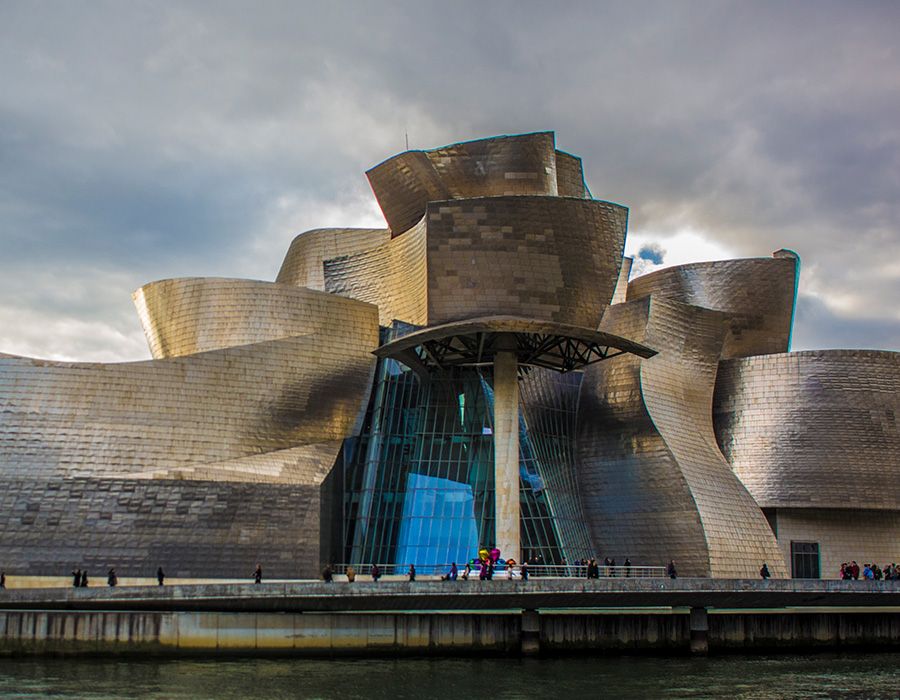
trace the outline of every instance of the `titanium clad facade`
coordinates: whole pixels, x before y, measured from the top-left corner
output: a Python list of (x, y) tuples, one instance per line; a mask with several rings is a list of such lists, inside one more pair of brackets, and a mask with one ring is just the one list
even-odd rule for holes
[(143, 286), (132, 295), (154, 358), (161, 359), (298, 336), (330, 336), (341, 344), (340, 336), (349, 336), (355, 341), (367, 332), (370, 340), (376, 331), (373, 321), (373, 309), (352, 300), (312, 290), (257, 281), (213, 278), (187, 278), (166, 280)]
[(631, 301), (651, 295), (723, 312), (729, 315), (729, 329), (722, 352), (723, 359), (785, 352), (789, 351), (800, 259), (792, 251), (777, 251), (770, 259), (761, 258), (686, 264), (665, 269), (634, 279), (628, 286), (627, 300)]
[(377, 248), (390, 240), (390, 229), (363, 229), (343, 228), (341, 229), (319, 229), (308, 231), (294, 238), (276, 278), (276, 282), (326, 292), (326, 283), (324, 271), (324, 260), (353, 255)]
[[(396, 155), (367, 172), (388, 229), (316, 229), (294, 237), (275, 282), (191, 278), (164, 280), (143, 286), (133, 294), (154, 360), (119, 364), (49, 362), (0, 354), (0, 557), (7, 574), (59, 575), (79, 566), (97, 578), (113, 565), (122, 576), (151, 576), (160, 564), (173, 577), (247, 577), (260, 561), (268, 577), (314, 577), (327, 562), (445, 567), (501, 540), (548, 564), (593, 557), (660, 566), (674, 558), (681, 576), (753, 578), (764, 560), (775, 577), (798, 575), (796, 553), (825, 577), (836, 578), (839, 561), (895, 560), (900, 523), (898, 478), (900, 354), (873, 350), (788, 353), (800, 260), (788, 250), (759, 259), (681, 265), (630, 280), (631, 260), (623, 260), (628, 209), (591, 198), (579, 158), (556, 150), (552, 131), (474, 141)], [(493, 363), (500, 356), (507, 371), (497, 373), (496, 418)]]
[[(472, 198), (514, 195), (537, 195), (558, 196), (555, 141), (552, 131), (531, 134), (491, 138), (456, 144), (429, 151), (407, 151), (384, 162), (366, 173), (393, 235), (398, 236), (413, 226), (423, 217), (430, 202)], [(567, 158), (565, 172), (566, 186), (569, 191), (577, 191), (577, 166)]]
[(379, 310), (379, 323), (386, 328), (395, 320), (405, 323), (420, 325), (427, 323), (427, 228), (423, 219), (401, 237), (388, 240), (380, 246), (352, 255), (341, 256), (324, 261), (323, 266), (326, 292), (376, 304)]
[(624, 355), (614, 363), (601, 363), (585, 370), (585, 403), (578, 439), (578, 470), (586, 492), (585, 507), (594, 537), (620, 557), (629, 556), (636, 562), (676, 560), (680, 572), (688, 575), (722, 577), (753, 577), (762, 561), (767, 561), (774, 576), (787, 575), (775, 538), (758, 506), (733, 473), (717, 448), (709, 418), (719, 353), (726, 329), (722, 313), (653, 297), (610, 308), (600, 327), (660, 349), (660, 354), (646, 360)]
[(553, 197), (520, 196), (481, 198), (428, 204), (427, 214), (428, 242), (428, 326), (492, 315), (515, 315), (595, 328), (612, 297), (621, 264), (627, 223), (627, 209), (618, 205), (590, 200)]
[[(339, 482), (331, 474), (344, 440), (358, 429), (367, 400), (374, 360), (367, 349), (377, 343), (377, 312), (373, 306), (344, 299), (324, 298), (323, 317), (311, 333), (154, 361), (118, 364), (56, 363), (0, 355), (0, 442), (4, 483), (0, 498), (0, 556), (18, 574), (58, 574), (78, 565), (98, 574), (115, 565), (121, 575), (150, 575), (162, 564), (170, 576), (249, 576), (248, 561), (265, 559), (272, 575), (310, 575), (318, 569), (321, 547), (333, 548), (333, 520), (340, 515)], [(225, 281), (215, 280), (202, 289), (207, 294), (200, 306), (215, 307), (211, 297), (219, 297), (220, 310), (253, 317), (233, 301), (249, 288), (235, 280), (233, 292)], [(189, 280), (162, 295), (178, 309), (192, 308), (199, 301)], [(259, 293), (253, 309), (284, 308), (283, 298)], [(295, 290), (284, 288), (287, 298), (298, 300)], [(173, 328), (185, 321), (176, 312)]]
[(803, 351), (799, 352), (726, 361), (719, 367), (713, 411), (713, 423), (723, 454), (762, 508), (849, 508), (857, 510), (900, 511), (900, 353), (863, 350)]

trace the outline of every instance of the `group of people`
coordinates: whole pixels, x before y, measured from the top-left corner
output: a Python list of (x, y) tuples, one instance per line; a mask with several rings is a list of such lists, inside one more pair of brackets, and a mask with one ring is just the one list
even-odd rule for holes
[[(589, 579), (599, 579), (601, 574), (600, 565), (592, 556), (589, 560), (582, 559), (578, 564), (583, 567), (585, 573), (585, 577)], [(603, 572), (606, 577), (617, 577), (617, 566), (615, 558), (605, 557), (603, 565)], [(632, 563), (630, 558), (626, 558), (623, 564), (624, 572), (624, 577), (630, 577)]]
[[(86, 588), (89, 586), (88, 569), (82, 570), (77, 568), (72, 570), (71, 574), (72, 578), (73, 586), (77, 588), (82, 587)], [(115, 568), (113, 567), (108, 570), (107, 583), (108, 587), (115, 587), (118, 583), (118, 579)], [(162, 567), (160, 566), (157, 572), (158, 585), (163, 586), (165, 575)], [(2, 581), (5, 585), (5, 574), (2, 574)], [(0, 587), (4, 587), (2, 584)]]
[[(334, 579), (334, 571), (331, 565), (326, 565), (322, 572), (322, 577), (325, 583), (333, 583)], [(370, 571), (373, 581), (377, 582), (382, 575), (381, 569), (377, 564), (373, 564)], [(356, 571), (352, 566), (348, 566), (346, 573), (348, 582), (354, 582), (356, 578)], [(410, 563), (407, 575), (410, 582), (416, 581), (416, 569), (414, 565)]]
[(84, 572), (80, 569), (74, 569), (71, 573), (73, 580), (73, 587), (88, 587), (88, 572), (85, 568)]
[(840, 571), (840, 578), (843, 580), (857, 580), (861, 578), (864, 580), (900, 580), (900, 568), (896, 563), (886, 564), (883, 569), (874, 563), (870, 564), (866, 562), (861, 568), (856, 561), (842, 563)]

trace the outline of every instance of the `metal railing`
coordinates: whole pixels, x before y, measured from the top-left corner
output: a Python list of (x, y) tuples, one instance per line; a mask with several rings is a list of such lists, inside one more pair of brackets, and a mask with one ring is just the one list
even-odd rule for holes
[[(667, 578), (665, 566), (608, 566), (598, 565), (598, 579)], [(587, 566), (571, 564), (569, 565), (527, 565), (528, 578), (566, 578), (570, 579), (587, 578)], [(451, 570), (450, 564), (443, 565), (415, 565), (416, 580), (432, 580), (444, 578)], [(379, 577), (388, 577), (393, 580), (409, 578), (409, 564), (384, 564), (378, 563)], [(497, 566), (493, 571), (493, 580), (522, 579), (522, 565), (515, 565), (510, 568)], [(372, 579), (373, 564), (351, 565), (359, 580)], [(333, 574), (337, 576), (346, 576), (350, 564), (339, 563), (331, 566)], [(467, 580), (480, 580), (480, 568), (472, 566), (467, 576)], [(466, 566), (458, 566), (458, 579), (466, 581)]]

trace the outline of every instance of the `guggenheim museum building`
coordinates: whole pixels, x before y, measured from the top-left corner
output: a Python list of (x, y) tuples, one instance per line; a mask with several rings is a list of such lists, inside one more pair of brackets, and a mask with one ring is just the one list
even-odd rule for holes
[(797, 254), (783, 249), (768, 257), (687, 264), (630, 279), (631, 260), (623, 257), (628, 209), (590, 196), (578, 157), (556, 150), (552, 131), (466, 142), (428, 151), (405, 151), (366, 173), (388, 226), (383, 229), (317, 229), (295, 237), (273, 281), (212, 278), (167, 279), (145, 285), (132, 294), (152, 353), (148, 361), (109, 364), (57, 362), (0, 354), (0, 567), (11, 575), (62, 575), (77, 567), (101, 573), (113, 565), (121, 576), (152, 576), (159, 566), (174, 577), (248, 577), (257, 562), (273, 578), (315, 577), (325, 564), (445, 565), (467, 561), (483, 546), (520, 561), (538, 556), (549, 565), (591, 556), (651, 566), (676, 560), (680, 576), (754, 578), (764, 561), (774, 577), (836, 578), (842, 561), (887, 563), (900, 560), (900, 353), (866, 350), (789, 351), (800, 264)]

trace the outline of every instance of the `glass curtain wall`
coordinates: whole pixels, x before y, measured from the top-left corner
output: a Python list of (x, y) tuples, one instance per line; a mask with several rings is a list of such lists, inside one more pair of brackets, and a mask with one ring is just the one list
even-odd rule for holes
[[(464, 367), (434, 373), (425, 384), (411, 371), (393, 360), (382, 360), (376, 370), (376, 382), (361, 436), (348, 445), (344, 497), (344, 561), (357, 565), (376, 563), (403, 570), (412, 563), (425, 574), (455, 561), (460, 565), (475, 556), (479, 548), (494, 545), (493, 398), (490, 373)], [(523, 555), (555, 565), (589, 550), (587, 535), (580, 515), (571, 458), (579, 382), (572, 378), (554, 384), (548, 376), (529, 394), (528, 411), (520, 414), (520, 486)], [(385, 330), (383, 342), (400, 336), (410, 329), (396, 326)], [(529, 432), (529, 416), (535, 427)]]

